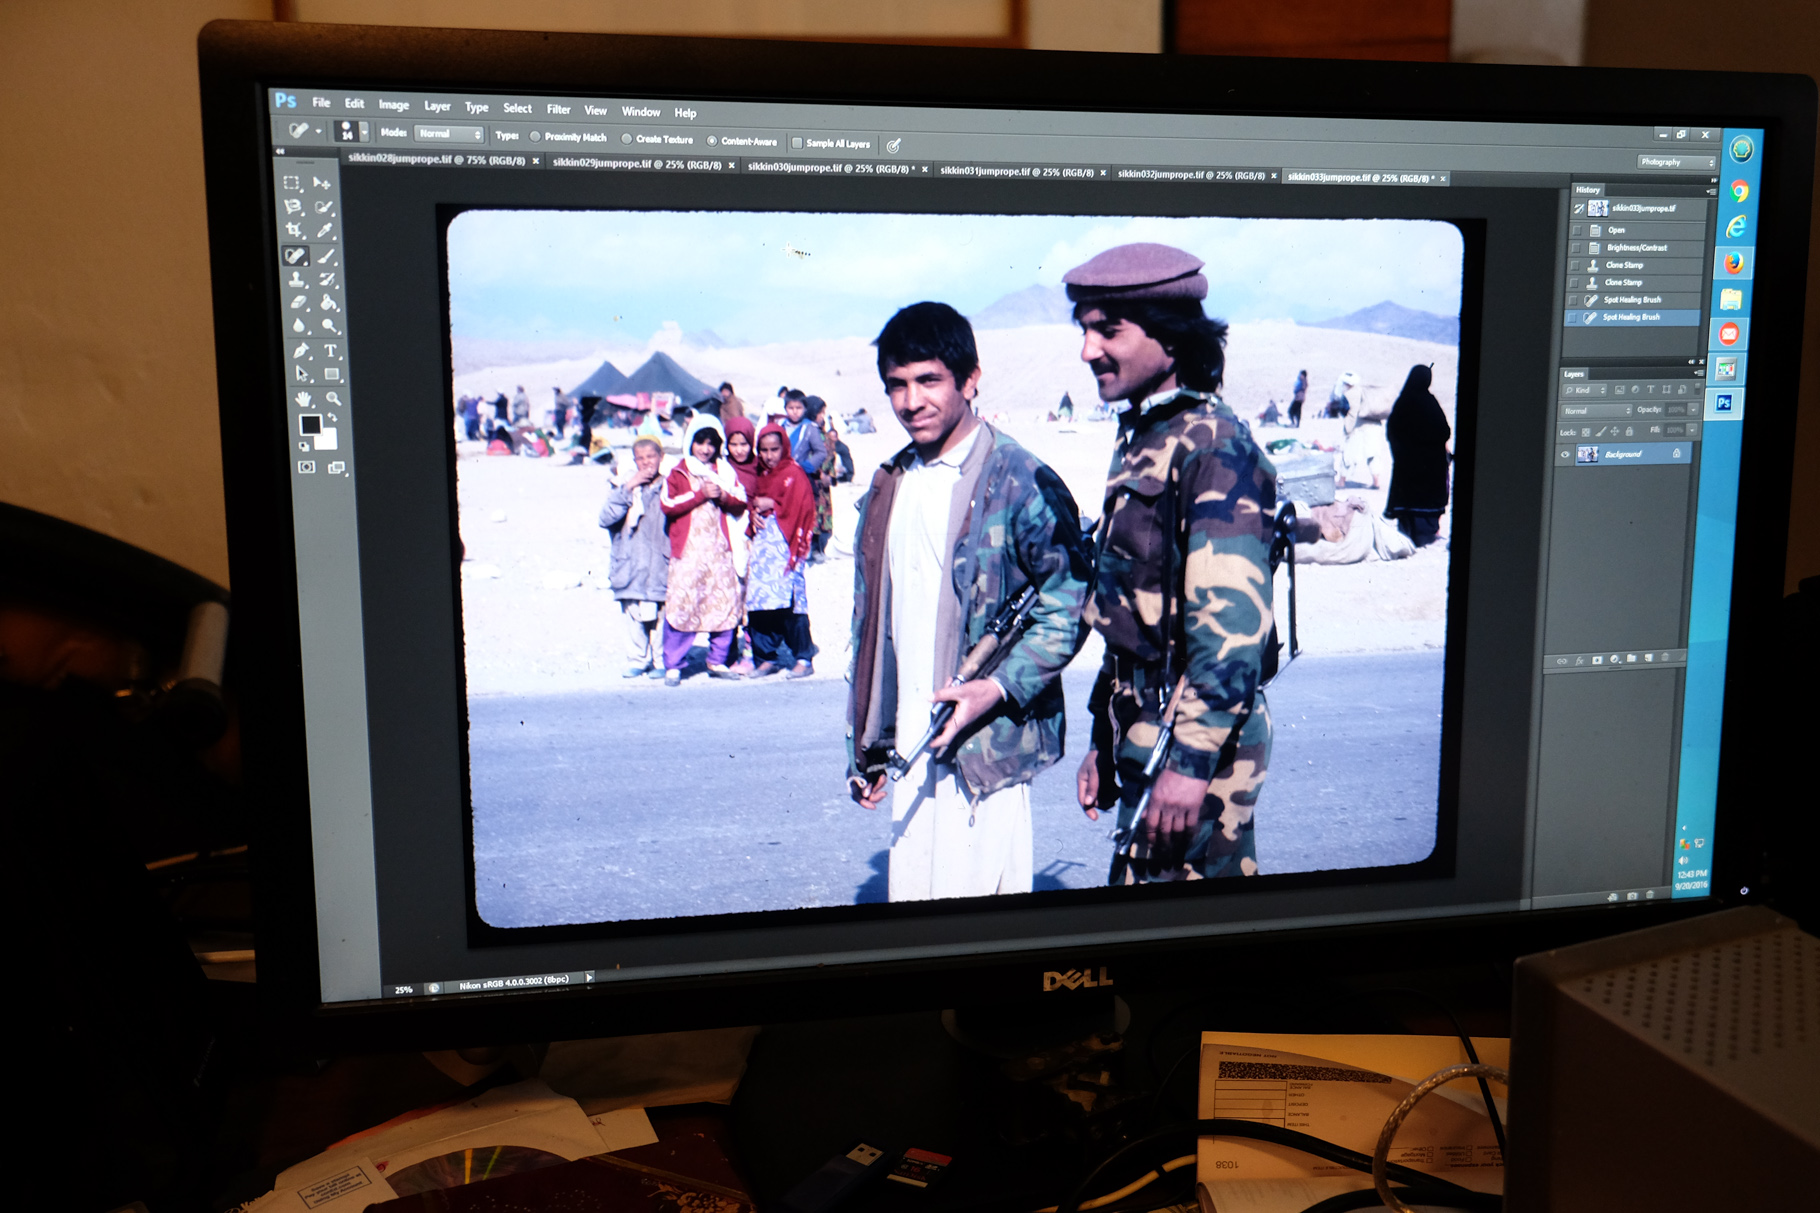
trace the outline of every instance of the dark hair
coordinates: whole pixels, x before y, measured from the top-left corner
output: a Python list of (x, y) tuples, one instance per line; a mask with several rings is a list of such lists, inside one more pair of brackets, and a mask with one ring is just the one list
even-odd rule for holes
[(1160, 344), (1175, 361), (1175, 375), (1179, 385), (1197, 391), (1216, 392), (1223, 381), (1224, 351), (1228, 328), (1224, 321), (1206, 316), (1199, 301), (1182, 298), (1139, 298), (1135, 299), (1084, 300), (1076, 304), (1073, 316), (1078, 323), (1085, 312), (1099, 308), (1109, 320), (1131, 322)]
[(730, 382), (723, 381), (716, 390), (717, 392), (722, 391), (734, 392), (735, 390), (733, 386)]
[(785, 395), (786, 407), (789, 402), (796, 401), (804, 401), (806, 398), (805, 394), (799, 389), (791, 388)]
[(811, 395), (804, 398), (805, 415), (812, 420), (819, 418), (826, 406), (826, 402), (818, 396)]
[(939, 360), (948, 368), (958, 385), (978, 368), (979, 362), (973, 330), (964, 316), (946, 303), (924, 301), (902, 308), (889, 320), (873, 344), (878, 349), (878, 368), (882, 380), (889, 366), (906, 366), (922, 361)]
[(723, 440), (719, 430), (709, 425), (704, 425), (690, 433), (688, 441), (691, 449), (696, 442), (706, 438), (712, 441), (716, 458), (723, 449)]

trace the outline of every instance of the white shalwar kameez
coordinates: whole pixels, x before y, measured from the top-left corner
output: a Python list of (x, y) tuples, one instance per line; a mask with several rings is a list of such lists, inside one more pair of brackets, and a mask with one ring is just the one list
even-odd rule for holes
[[(932, 763), (925, 753), (893, 790), (888, 887), (891, 902), (1031, 891), (1033, 844), (1028, 783), (1021, 783), (973, 802), (953, 766)], [(890, 588), (889, 623), (896, 668), (896, 735), (898, 746), (911, 746), (927, 729), (935, 683), (936, 625), (941, 594), (952, 594), (947, 539), (953, 492), (960, 479), (962, 464), (982, 431), (978, 427), (955, 449), (927, 464), (918, 458), (903, 476), (894, 499), (887, 541)]]

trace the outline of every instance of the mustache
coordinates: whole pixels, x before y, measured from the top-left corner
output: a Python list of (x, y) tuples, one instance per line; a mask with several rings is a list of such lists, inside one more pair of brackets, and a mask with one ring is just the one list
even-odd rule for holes
[(1096, 376), (1103, 375), (1116, 375), (1118, 368), (1118, 364), (1115, 359), (1104, 355), (1089, 362), (1090, 369)]

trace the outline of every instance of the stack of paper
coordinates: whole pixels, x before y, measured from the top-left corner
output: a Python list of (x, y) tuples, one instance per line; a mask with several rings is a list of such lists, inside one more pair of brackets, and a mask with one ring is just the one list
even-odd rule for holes
[[(1258, 1121), (1306, 1133), (1370, 1156), (1388, 1116), (1417, 1083), (1441, 1068), (1469, 1060), (1456, 1037), (1209, 1033), (1202, 1037), (1199, 1116)], [(1234, 1137), (1203, 1137), (1198, 1148), (1198, 1178), (1215, 1213), (1292, 1213), (1339, 1192), (1371, 1186), (1370, 1176), (1289, 1147)], [(1402, 1124), (1389, 1159), (1475, 1190), (1501, 1191), (1504, 1163), (1477, 1082), (1463, 1079), (1432, 1092)], [(1473, 1039), (1481, 1062), (1503, 1068), (1508, 1066), (1508, 1039)], [(1502, 1117), (1504, 1088), (1494, 1082), (1492, 1089)]]

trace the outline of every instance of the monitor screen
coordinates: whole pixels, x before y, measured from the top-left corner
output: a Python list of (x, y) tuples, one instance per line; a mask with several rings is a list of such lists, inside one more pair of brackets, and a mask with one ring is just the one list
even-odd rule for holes
[(936, 966), (1039, 953), (1083, 958), (1045, 972), (1048, 988), (1113, 980), (1090, 960), (1139, 944), (1712, 897), (1741, 473), (1746, 470), (1753, 297), (1773, 130), (1708, 113), (1684, 122), (1209, 112), (1105, 100), (1021, 104), (802, 96), (755, 64), (739, 88), (648, 68), (584, 88), (461, 76), (455, 62), (359, 78), (263, 64), (257, 104), (259, 283), (232, 320), (267, 354), (265, 381), (222, 396), (249, 519), (235, 532), (236, 589), (291, 646), (297, 707), (285, 735), (321, 1006), (351, 1008), (631, 989), (662, 979), (755, 979), (906, 961)]

